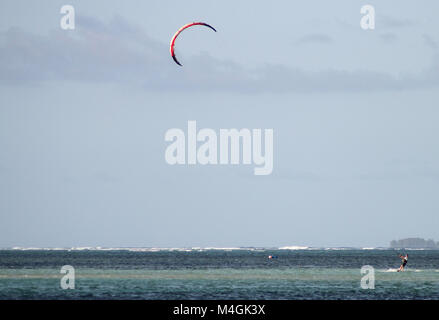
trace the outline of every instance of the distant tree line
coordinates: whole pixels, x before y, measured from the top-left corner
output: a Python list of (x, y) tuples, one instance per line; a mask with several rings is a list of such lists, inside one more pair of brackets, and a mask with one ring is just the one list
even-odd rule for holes
[(392, 240), (390, 243), (390, 247), (393, 248), (416, 248), (435, 249), (439, 249), (439, 242), (435, 242), (434, 240), (430, 239), (426, 240), (421, 238), (404, 238), (406, 239), (396, 240)]

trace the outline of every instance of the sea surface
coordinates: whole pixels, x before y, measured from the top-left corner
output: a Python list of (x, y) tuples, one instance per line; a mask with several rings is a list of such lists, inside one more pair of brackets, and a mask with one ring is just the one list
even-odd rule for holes
[[(283, 249), (245, 248), (201, 249), (117, 248), (27, 249), (0, 250), (0, 299), (277, 299), (439, 299), (439, 250), (416, 250), (402, 251), (386, 249), (319, 248), (297, 248)], [(63, 276), (60, 271), (65, 264), (75, 268), (75, 289), (62, 289), (60, 284)], [(363, 275), (360, 268), (367, 264), (374, 267), (375, 289), (363, 289), (360, 284)], [(395, 272), (401, 263), (398, 254), (403, 252), (410, 254), (406, 272)], [(269, 259), (270, 255), (277, 258)]]

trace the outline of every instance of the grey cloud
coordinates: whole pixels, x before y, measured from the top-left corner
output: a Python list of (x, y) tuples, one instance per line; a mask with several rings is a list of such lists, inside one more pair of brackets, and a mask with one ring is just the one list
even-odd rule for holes
[(437, 41), (430, 36), (426, 34), (423, 34), (423, 39), (425, 44), (429, 47), (433, 49), (437, 49), (438, 48), (438, 44)]
[(396, 18), (391, 16), (383, 15), (378, 15), (376, 19), (376, 28), (382, 27), (392, 29), (396, 28), (409, 27), (415, 25), (415, 22), (409, 19), (403, 18)]
[[(219, 60), (205, 53), (190, 57), (185, 62), (185, 67), (180, 68), (173, 63), (169, 56), (167, 44), (154, 40), (139, 28), (130, 24), (121, 17), (115, 17), (108, 24), (89, 17), (78, 20), (76, 31), (52, 31), (48, 36), (40, 36), (15, 28), (2, 33), (0, 39), (0, 83), (13, 85), (40, 84), (51, 81), (103, 82), (125, 84), (152, 91), (223, 91), (249, 93), (247, 92), (303, 92), (391, 90), (409, 89), (435, 85), (439, 82), (437, 69), (431, 68), (418, 75), (407, 75), (396, 77), (385, 73), (366, 71), (327, 70), (312, 72), (287, 67), (280, 65), (266, 65), (251, 69), (247, 69), (231, 61)], [(315, 36), (307, 38), (322, 41), (328, 41), (327, 37)]]
[(165, 45), (156, 42), (140, 31), (132, 32), (134, 28), (128, 29), (121, 18), (115, 18), (107, 25), (91, 18), (78, 19), (76, 31), (53, 31), (47, 36), (38, 36), (13, 27), (3, 34), (4, 41), (1, 45), (0, 60), (0, 82), (13, 83), (40, 82), (53, 80), (94, 81), (105, 82), (132, 81), (144, 74), (158, 73), (160, 70), (159, 66), (165, 61), (159, 52), (167, 49)]
[(107, 172), (102, 171), (98, 171), (100, 172), (97, 172), (92, 175), (92, 178), (98, 182), (105, 184), (119, 183), (123, 181), (122, 180), (121, 177), (118, 177), (111, 174)]
[(303, 37), (296, 41), (296, 44), (301, 44), (299, 45), (308, 44), (312, 44), (310, 43), (319, 44), (328, 44), (333, 43), (333, 39), (328, 35), (324, 34), (310, 34)]
[(430, 180), (435, 182), (439, 182), (439, 173), (436, 169), (422, 168), (413, 168), (415, 169), (397, 170), (393, 170), (370, 172), (355, 175), (351, 178), (362, 180), (404, 180), (421, 179), (425, 179)]
[(384, 33), (379, 35), (379, 37), (386, 43), (394, 43), (398, 38), (396, 34), (392, 33)]

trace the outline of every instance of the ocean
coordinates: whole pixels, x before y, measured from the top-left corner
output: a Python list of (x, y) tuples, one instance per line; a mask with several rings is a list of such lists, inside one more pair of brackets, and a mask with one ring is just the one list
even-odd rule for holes
[[(170, 249), (148, 248), (123, 248), (23, 249), (0, 250), (0, 299), (193, 299), (330, 299), (439, 299), (439, 250), (414, 250), (402, 251), (387, 249), (313, 248), (280, 249), (276, 248), (206, 248)], [(75, 271), (75, 289), (61, 289), (61, 280), (64, 275), (59, 272), (64, 265), (71, 265)], [(364, 289), (360, 286), (363, 275), (360, 270), (365, 264), (374, 267), (374, 289)], [(406, 272), (395, 272), (400, 265), (399, 252), (409, 253), (409, 258)], [(276, 258), (269, 259), (270, 254)]]

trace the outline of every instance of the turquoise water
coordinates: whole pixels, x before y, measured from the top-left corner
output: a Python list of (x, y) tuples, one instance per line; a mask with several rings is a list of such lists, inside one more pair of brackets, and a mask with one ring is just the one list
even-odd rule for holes
[[(0, 299), (439, 299), (439, 251), (409, 251), (409, 263), (405, 272), (400, 273), (394, 272), (399, 266), (398, 252), (393, 250), (273, 250), (264, 249), (230, 250), (161, 250), (157, 251), (145, 249), (140, 251), (120, 250), (109, 251), (99, 250), (0, 250)], [(62, 265), (72, 265), (75, 269), (75, 290), (63, 290), (60, 286)], [(360, 269), (364, 264), (375, 267), (375, 289), (361, 289), (360, 282), (362, 276)], [(277, 255), (277, 259), (268, 260), (268, 255)]]

